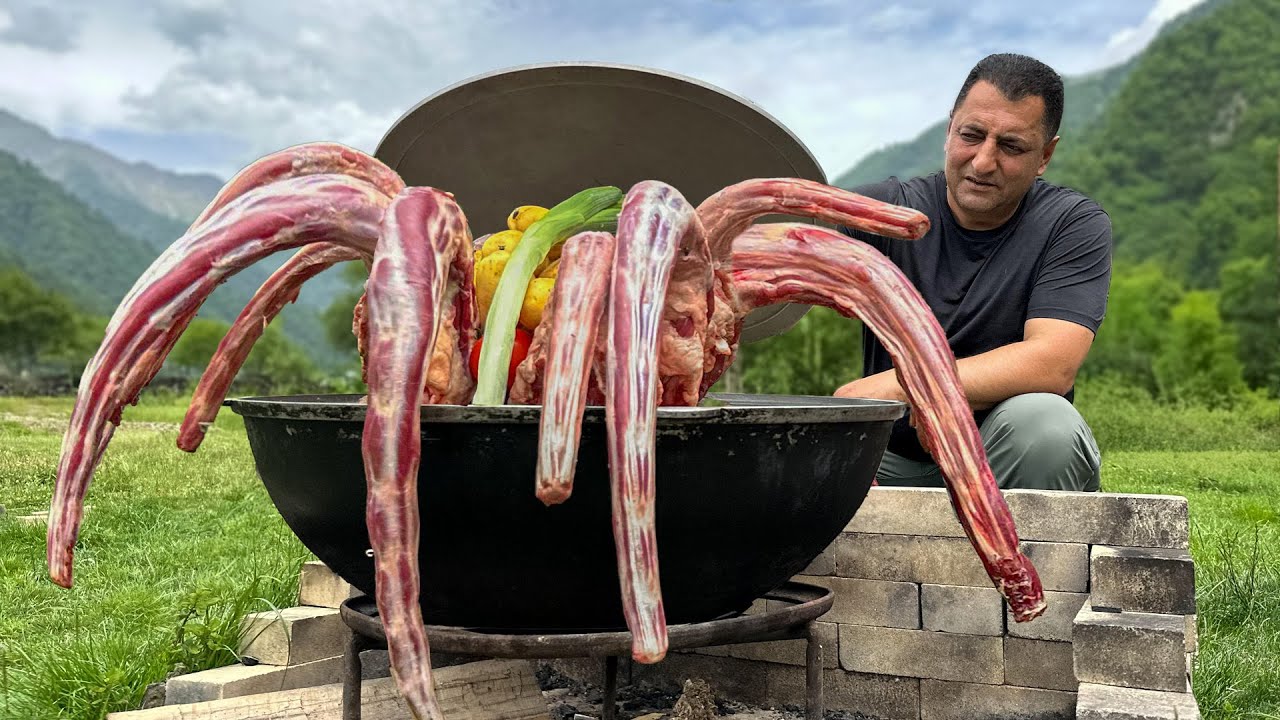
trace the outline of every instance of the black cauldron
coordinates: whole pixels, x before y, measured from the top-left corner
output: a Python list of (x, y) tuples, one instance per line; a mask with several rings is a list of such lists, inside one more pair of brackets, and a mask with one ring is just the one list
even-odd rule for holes
[[(825, 397), (762, 395), (712, 395), (699, 407), (660, 407), (656, 451), (656, 516), (661, 585), (668, 623), (700, 622), (740, 611), (799, 572), (832, 542), (857, 511), (869, 489), (902, 403)], [(603, 407), (587, 408), (573, 494), (565, 503), (547, 508), (533, 494), (540, 406), (422, 406), (423, 456), (420, 473), (422, 607), (426, 623), (488, 630), (571, 631), (615, 630), (624, 627), (614, 548)], [(281, 515), (307, 548), (355, 588), (373, 596), (374, 576), (365, 517), (365, 488), (361, 443), (365, 407), (357, 396), (319, 395), (228, 400), (227, 405), (243, 417), (257, 470)]]

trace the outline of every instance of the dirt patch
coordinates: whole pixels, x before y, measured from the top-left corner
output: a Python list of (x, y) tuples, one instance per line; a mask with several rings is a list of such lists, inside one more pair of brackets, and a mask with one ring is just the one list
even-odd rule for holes
[[(665, 689), (642, 683), (631, 685), (619, 683), (617, 690), (617, 720), (676, 720), (681, 717), (678, 711), (697, 705), (699, 709), (714, 710), (714, 717), (724, 717), (736, 720), (805, 720), (804, 708), (795, 706), (767, 707), (738, 702), (728, 698), (710, 696), (705, 683), (698, 679), (691, 679), (682, 690)], [(593, 719), (602, 718), (603, 689), (560, 673), (548, 664), (539, 663), (536, 675), (547, 701), (552, 720), (582, 720), (582, 716)], [(828, 710), (824, 720), (872, 720), (860, 714)]]

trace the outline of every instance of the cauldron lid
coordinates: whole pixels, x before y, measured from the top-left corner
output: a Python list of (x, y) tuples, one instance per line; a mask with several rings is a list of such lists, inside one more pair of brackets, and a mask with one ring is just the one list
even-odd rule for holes
[[(569, 62), (521, 66), (475, 76), (430, 95), (398, 119), (380, 142), (375, 154), (410, 185), (436, 187), (453, 193), (468, 217), (474, 235), (505, 229), (505, 217), (517, 206), (527, 204), (551, 205), (586, 187), (612, 184), (625, 190), (640, 180), (657, 179), (675, 186), (694, 205), (725, 186), (755, 177), (798, 177), (826, 183), (825, 173), (809, 151), (787, 128), (752, 102), (709, 84), (662, 70), (614, 64)], [(755, 310), (744, 322), (741, 342), (750, 342), (784, 332), (805, 314), (807, 305), (776, 305)]]

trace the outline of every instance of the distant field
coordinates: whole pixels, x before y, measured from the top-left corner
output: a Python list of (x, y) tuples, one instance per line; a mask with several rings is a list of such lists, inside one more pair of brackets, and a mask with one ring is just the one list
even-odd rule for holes
[[(15, 517), (48, 508), (54, 471), (71, 398), (0, 398), (0, 504), (8, 508), (0, 527), (0, 718), (98, 720), (110, 711), (138, 707), (147, 684), (161, 680), (177, 666), (186, 671), (232, 663), (237, 620), (243, 613), (294, 603), (298, 568), (310, 556), (279, 517), (255, 473), (240, 419), (225, 409), (197, 454), (180, 452), (173, 443), (184, 408), (180, 398), (153, 395), (128, 411), (88, 494), (89, 511), (76, 555), (76, 587), (67, 592), (46, 579), (44, 528), (16, 523)], [(1176, 494), (1188, 497), (1193, 526), (1192, 549), (1198, 569), (1200, 651), (1194, 689), (1206, 718), (1280, 718), (1280, 484), (1280, 444), (1275, 426), (1253, 423), (1245, 428), (1232, 414), (1139, 407), (1095, 397), (1096, 407), (1084, 406), (1105, 449), (1103, 487), (1105, 491)], [(1180, 441), (1192, 451), (1170, 450)]]

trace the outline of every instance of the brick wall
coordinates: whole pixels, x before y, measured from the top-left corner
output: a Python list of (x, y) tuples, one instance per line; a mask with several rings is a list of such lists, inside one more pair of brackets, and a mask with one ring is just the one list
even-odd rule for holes
[[(1185, 498), (1168, 496), (1020, 491), (1005, 492), (1025, 552), (1036, 566), (1047, 595), (1048, 611), (1031, 623), (1013, 623), (957, 521), (944, 489), (873, 488), (853, 522), (796, 580), (833, 589), (834, 606), (819, 620), (826, 708), (887, 720), (973, 720), (980, 718), (1115, 720), (1186, 720), (1199, 717), (1188, 676), (1196, 648), (1194, 567), (1188, 552), (1189, 529)], [(247, 617), (242, 653), (264, 662), (251, 667), (240, 665), (170, 679), (168, 703), (193, 702), (338, 681), (345, 634), (335, 608), (354, 591), (320, 563), (308, 563), (301, 576), (299, 607)], [(645, 666), (623, 661), (623, 680), (680, 686), (687, 677), (702, 677), (721, 697), (773, 705), (804, 705), (805, 643), (798, 640), (731, 645), (670, 654), (660, 664)], [(595, 683), (603, 682), (599, 660), (554, 661), (559, 669)], [(384, 654), (366, 660), (366, 678), (387, 674)], [(758, 601), (751, 612), (767, 610), (768, 601)]]
[[(891, 720), (945, 720), (953, 718), (1197, 718), (1188, 672), (1196, 648), (1194, 570), (1188, 551), (1189, 528), (1185, 498), (1167, 496), (1017, 491), (1004, 493), (1026, 552), (1039, 572), (1049, 604), (1046, 614), (1028, 623), (1014, 623), (962, 531), (944, 489), (874, 488), (850, 526), (796, 580), (832, 588), (836, 597), (832, 609), (821, 619), (826, 707)], [(803, 705), (803, 640), (718, 647), (676, 654), (656, 666), (632, 666), (631, 679), (670, 683), (696, 674), (725, 695), (753, 702)]]

